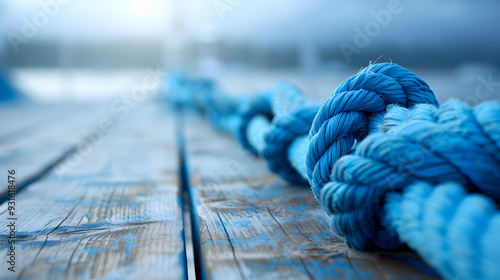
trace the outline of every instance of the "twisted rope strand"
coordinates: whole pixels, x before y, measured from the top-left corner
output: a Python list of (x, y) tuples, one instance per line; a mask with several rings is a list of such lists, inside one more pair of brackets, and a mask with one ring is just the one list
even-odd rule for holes
[(408, 70), (397, 65), (388, 63), (383, 64), (373, 64), (363, 69), (356, 75), (343, 82), (334, 92), (328, 101), (323, 104), (316, 115), (309, 134), (310, 143), (308, 147), (306, 164), (309, 182), (317, 199), (322, 187), (330, 181), (331, 168), (339, 158), (352, 152), (355, 143), (363, 139), (369, 132), (374, 130), (374, 124), (369, 120), (380, 120), (380, 113), (384, 112), (389, 104), (398, 104), (404, 107), (412, 107), (420, 103), (439, 105), (432, 91), (425, 82)]
[(386, 196), (384, 208), (385, 216), (384, 223), (393, 229), (404, 242), (426, 260), (429, 264), (437, 269), (442, 276), (448, 279), (497, 279), (500, 274), (500, 267), (497, 262), (500, 258), (500, 247), (497, 240), (500, 235), (500, 214), (495, 203), (489, 198), (483, 195), (475, 194), (467, 194), (466, 190), (458, 184), (449, 182), (434, 186), (424, 182), (418, 182), (405, 189), (403, 193), (390, 193)]

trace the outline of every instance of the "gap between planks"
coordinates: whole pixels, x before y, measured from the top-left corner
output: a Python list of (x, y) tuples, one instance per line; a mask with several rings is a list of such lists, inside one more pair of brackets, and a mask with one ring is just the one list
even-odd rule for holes
[(186, 143), (184, 127), (184, 114), (181, 112), (176, 112), (174, 121), (177, 138), (179, 174), (182, 196), (183, 199), (184, 235), (186, 258), (186, 272), (188, 280), (200, 280), (204, 279), (202, 276), (202, 262), (199, 243), (199, 229), (196, 222), (196, 212), (191, 195), (189, 190), (190, 184), (187, 159), (186, 154)]

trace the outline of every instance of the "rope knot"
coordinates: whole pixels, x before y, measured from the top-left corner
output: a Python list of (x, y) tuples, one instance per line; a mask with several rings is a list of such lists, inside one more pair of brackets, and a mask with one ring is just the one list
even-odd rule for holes
[(433, 184), (448, 182), (459, 183), (470, 192), (483, 193), (496, 200), (500, 201), (500, 191), (498, 187), (500, 176), (498, 171), (500, 147), (495, 139), (500, 139), (500, 102), (487, 102), (473, 109), (455, 100), (450, 100), (438, 108), (431, 105), (421, 104), (410, 110), (394, 106), (387, 112), (383, 127), (388, 128), (385, 133), (379, 132), (366, 137), (358, 146), (355, 152), (338, 160), (333, 167), (331, 179), (320, 191), (318, 200), (332, 216), (332, 228), (338, 234), (344, 236), (348, 245), (360, 249), (366, 249), (373, 245), (386, 249), (399, 247), (399, 239), (396, 233), (383, 218), (385, 214), (381, 210), (384, 204), (384, 199), (388, 193), (400, 192), (416, 181), (423, 181)]
[(258, 156), (258, 151), (250, 144), (249, 139), (247, 133), (247, 129), (252, 118), (258, 115), (262, 115), (268, 119), (268, 120), (272, 120), (273, 116), (272, 104), (272, 100), (273, 92), (264, 92), (259, 95), (251, 100), (241, 107), (239, 114), (240, 114), (240, 123), (238, 128), (237, 135), (238, 140), (244, 149), (256, 156)]
[(390, 63), (373, 64), (363, 69), (356, 75), (351, 77), (342, 83), (333, 93), (329, 99), (320, 108), (313, 122), (309, 135), (309, 143), (306, 162), (308, 179), (318, 200), (322, 186), (329, 182), (332, 168), (334, 164), (339, 158), (352, 152), (356, 142), (362, 140), (368, 133), (371, 127), (370, 120), (379, 118), (389, 104), (397, 104), (407, 108), (419, 103), (428, 103), (438, 106), (438, 103), (432, 91), (426, 83), (412, 72), (400, 66)]
[(292, 142), (299, 136), (307, 135), (310, 129), (313, 120), (319, 108), (319, 105), (314, 105), (303, 105), (280, 117), (274, 120), (265, 138), (266, 144), (263, 154), (267, 161), (269, 167), (273, 172), (277, 173), (284, 179), (291, 182), (303, 184), (307, 183), (307, 179), (303, 178), (291, 164), (287, 156), (287, 151)]
[(238, 133), (238, 139), (241, 144), (246, 150), (255, 155), (260, 155), (255, 146), (254, 148), (250, 143), (247, 130), (253, 118), (259, 115), (263, 116), (270, 121), (276, 117), (280, 117), (287, 114), (295, 108), (305, 103), (305, 99), (300, 90), (293, 85), (287, 82), (281, 82), (272, 90), (261, 94), (254, 98), (243, 107), (240, 112), (241, 116), (241, 120)]

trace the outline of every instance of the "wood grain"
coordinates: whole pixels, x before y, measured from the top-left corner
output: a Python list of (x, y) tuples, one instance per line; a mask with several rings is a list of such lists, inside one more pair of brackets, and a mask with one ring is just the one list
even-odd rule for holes
[(5, 202), (0, 208), (0, 279), (26, 278), (25, 279), (186, 279), (183, 223), (178, 174), (178, 155), (172, 118), (164, 109), (152, 104), (140, 104), (128, 118), (114, 123), (115, 129), (81, 159), (78, 165), (62, 174), (51, 173), (28, 187), (16, 197), (17, 208), (16, 273), (10, 272), (4, 259), (8, 248), (8, 231), (4, 225), (8, 224), (8, 214)]
[(185, 122), (186, 132), (186, 155), (190, 177), (190, 191), (199, 230), (199, 251), (200, 257), (199, 270), (205, 279), (425, 279), (438, 278), (426, 273), (433, 272), (413, 254), (403, 252), (379, 253), (364, 253), (347, 248), (343, 242), (330, 232), (330, 219), (314, 199), (308, 187), (291, 185), (270, 174), (264, 161), (252, 157), (239, 149), (234, 139), (215, 132), (202, 120), (188, 116)]
[[(88, 106), (62, 105), (58, 107), (50, 106), (36, 106), (29, 104), (21, 104), (16, 108), (9, 109), (18, 113), (16, 115), (7, 110), (0, 114), (0, 119), (11, 126), (15, 126), (18, 122), (20, 129), (13, 133), (0, 138), (0, 170), (16, 169), (18, 185), (24, 185), (35, 179), (53, 164), (64, 157), (81, 142), (86, 138), (85, 133), (90, 133), (99, 127), (99, 123), (110, 115), (109, 109), (104, 106)], [(0, 193), (5, 193), (7, 186), (6, 182), (0, 182)], [(36, 122), (27, 126), (26, 122)], [(50, 111), (50, 115), (43, 111)]]

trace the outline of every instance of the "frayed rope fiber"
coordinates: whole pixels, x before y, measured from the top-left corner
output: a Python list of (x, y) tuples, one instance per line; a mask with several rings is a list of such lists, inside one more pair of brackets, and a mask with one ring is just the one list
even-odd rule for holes
[(282, 83), (272, 90), (251, 98), (231, 98), (221, 93), (214, 85), (202, 80), (192, 82), (184, 76), (175, 75), (170, 83), (169, 100), (175, 107), (191, 108), (209, 116), (215, 126), (234, 135), (245, 149), (257, 156), (264, 156), (271, 170), (290, 182), (303, 184), (309, 182), (315, 197), (332, 218), (332, 229), (337, 235), (342, 236), (350, 247), (364, 250), (373, 248), (394, 249), (406, 244), (418, 253), (443, 276), (450, 279), (494, 279), (499, 277), (500, 243), (494, 241), (500, 234), (500, 217), (496, 205), (500, 198), (500, 102), (488, 102), (472, 108), (456, 100), (448, 101), (440, 107), (432, 91), (424, 81), (407, 69), (391, 63), (370, 65), (342, 83), (323, 105), (304, 98), (299, 90), (291, 84)]

